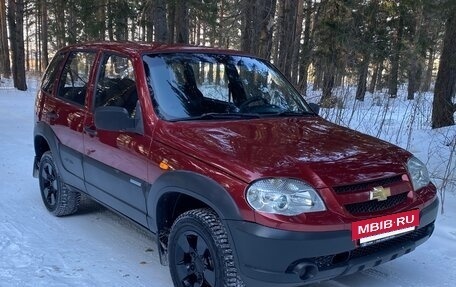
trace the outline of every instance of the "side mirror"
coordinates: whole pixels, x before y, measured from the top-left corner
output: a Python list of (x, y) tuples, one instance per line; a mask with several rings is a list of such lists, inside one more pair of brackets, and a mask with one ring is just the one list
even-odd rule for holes
[(315, 103), (308, 103), (312, 111), (318, 115), (319, 113), (320, 107), (321, 106)]
[(133, 132), (141, 134), (144, 134), (144, 130), (142, 125), (141, 116), (133, 118), (131, 118), (128, 112), (125, 108), (121, 107), (113, 106), (108, 106), (104, 107), (100, 107), (95, 110), (94, 121), (95, 119), (95, 125), (97, 129), (105, 130), (110, 131), (119, 131)]

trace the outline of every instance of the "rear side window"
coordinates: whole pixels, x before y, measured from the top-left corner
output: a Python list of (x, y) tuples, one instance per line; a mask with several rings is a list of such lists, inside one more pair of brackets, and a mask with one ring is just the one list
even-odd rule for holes
[(67, 101), (80, 105), (84, 105), (86, 96), (86, 92), (91, 70), (93, 65), (96, 54), (95, 52), (72, 52), (69, 56), (61, 76), (57, 96)]
[(58, 72), (65, 57), (65, 54), (60, 53), (55, 55), (51, 62), (46, 70), (45, 74), (44, 74), (41, 87), (43, 91), (50, 93), (52, 93), (57, 75)]

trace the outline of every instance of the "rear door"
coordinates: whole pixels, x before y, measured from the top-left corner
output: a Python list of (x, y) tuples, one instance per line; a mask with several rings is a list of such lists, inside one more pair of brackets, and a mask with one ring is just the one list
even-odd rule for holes
[(135, 117), (135, 113), (140, 112), (138, 100), (138, 90), (132, 61), (128, 56), (119, 54), (104, 54), (98, 67), (96, 87), (91, 104), (91, 108), (84, 121), (84, 134), (85, 156), (83, 164), (87, 190), (89, 194), (120, 212), (145, 226), (147, 225), (146, 218), (146, 207), (145, 194), (148, 188), (147, 179), (147, 159), (151, 141), (149, 137), (140, 134), (129, 132), (116, 132), (97, 129), (94, 123), (94, 112), (96, 108), (107, 106), (117, 106), (125, 108), (131, 117)]
[(66, 182), (80, 189), (85, 188), (83, 183), (82, 156), (84, 151), (83, 146), (83, 123), (87, 109), (86, 102), (87, 95), (91, 92), (92, 88), (89, 83), (92, 76), (92, 69), (96, 56), (96, 51), (75, 51), (57, 55), (56, 61), (65, 61), (63, 68), (54, 72), (56, 80), (50, 79), (44, 82), (49, 84), (42, 86), (47, 94), (44, 103), (42, 119), (49, 124), (59, 143), (59, 151), (64, 169), (80, 180), (68, 178)]

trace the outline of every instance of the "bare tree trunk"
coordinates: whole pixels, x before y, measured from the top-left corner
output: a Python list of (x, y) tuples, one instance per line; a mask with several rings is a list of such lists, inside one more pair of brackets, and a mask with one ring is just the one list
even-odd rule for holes
[(298, 88), (298, 81), (300, 62), (299, 57), (300, 53), (301, 39), (303, 29), (304, 11), (304, 0), (298, 0), (296, 10), (295, 36), (293, 42), (291, 62), (291, 82)]
[(151, 1), (149, 0), (144, 2), (144, 6), (142, 8), (140, 19), (140, 32), (141, 30), (140, 37), (141, 41), (144, 42), (146, 41), (147, 33), (149, 28), (148, 21), (152, 12)]
[(8, 37), (7, 32), (7, 24), (6, 9), (5, 0), (0, 0), (0, 75), (2, 75), (6, 78), (10, 78), (11, 74), (11, 65), (9, 57)]
[(363, 59), (359, 69), (359, 76), (356, 94), (356, 100), (364, 101), (367, 85), (367, 80), (369, 65), (370, 59), (370, 55), (368, 51), (363, 57)]
[(168, 26), (168, 43), (173, 43), (176, 41), (175, 36), (175, 29), (176, 11), (176, 7), (177, 3), (175, 2), (178, 0), (171, 0), (169, 1), (168, 2), (168, 22), (167, 20)]
[(341, 87), (344, 85), (345, 81), (345, 75), (346, 63), (345, 61), (339, 64), (342, 66), (336, 67), (336, 69), (334, 85), (336, 87)]
[(380, 66), (380, 64), (376, 64), (374, 69), (370, 84), (369, 85), (368, 91), (371, 93), (374, 93), (376, 88), (377, 80), (379, 72)]
[(412, 59), (409, 66), (408, 75), (408, 92), (407, 99), (409, 100), (413, 100), (415, 94), (418, 90), (420, 86), (420, 80), (422, 75), (422, 71), (423, 69), (422, 64), (418, 56), (416, 54), (412, 56)]
[[(69, 0), (68, 5), (66, 11), (68, 13), (67, 28), (68, 34), (67, 43), (70, 44), (75, 44), (77, 40), (77, 20), (76, 9), (75, 0)], [(114, 40), (113, 33), (113, 28), (112, 17), (109, 17), (110, 21), (111, 21), (108, 26), (109, 28), (110, 36), (110, 40), (113, 41)], [(111, 5), (116, 5), (113, 3), (109, 3), (108, 7)]]
[(294, 42), (295, 34), (295, 11), (293, 5), (293, 0), (284, 0), (283, 6), (279, 15), (278, 20), (278, 25), (282, 27), (279, 29), (280, 33), (278, 35), (279, 41), (277, 65), (284, 75), (289, 79), (291, 78), (291, 66), (292, 48), (293, 46), (289, 44)]
[(432, 128), (439, 128), (454, 125), (455, 123), (453, 114), (456, 112), (456, 105), (451, 101), (455, 94), (456, 82), (456, 5), (454, 5), (452, 9), (449, 17), (446, 23), (446, 27), (442, 53), (441, 52), (440, 63), (435, 87), (432, 117)]
[(129, 9), (127, 0), (118, 0), (120, 1), (116, 1), (115, 5), (118, 6), (115, 14), (119, 14), (117, 15), (113, 15), (117, 18), (113, 19), (115, 40), (120, 41), (124, 41), (128, 40), (128, 20), (127, 16), (123, 13), (123, 11), (127, 11)]
[(319, 37), (318, 46), (318, 58), (320, 58), (324, 74), (323, 77), (323, 91), (321, 101), (322, 106), (329, 107), (334, 107), (335, 102), (331, 92), (336, 84), (341, 84), (344, 75), (344, 71), (347, 61), (347, 54), (344, 48), (344, 45), (339, 35), (341, 27), (337, 28), (336, 27), (346, 24), (340, 20), (349, 17), (349, 11), (344, 1), (330, 0), (332, 1), (323, 1), (321, 10), (322, 18), (322, 25), (318, 25)]
[(376, 90), (380, 90), (384, 88), (386, 84), (383, 75), (384, 67), (384, 63), (382, 60), (379, 65), (378, 78), (377, 76), (376, 85), (377, 85)]
[(423, 17), (423, 8), (421, 2), (418, 1), (418, 8), (416, 12), (415, 21), (416, 21), (415, 28), (415, 32), (413, 36), (413, 40), (411, 49), (411, 56), (409, 60), (409, 65), (407, 73), (408, 75), (408, 91), (407, 100), (413, 100), (416, 91), (418, 90), (422, 72), (422, 65), (418, 48), (420, 38), (421, 34), (421, 30)]
[(41, 0), (41, 7), (42, 11), (41, 15), (41, 67), (40, 72), (47, 67), (49, 62), (48, 43), (48, 10), (47, 1), (45, 0)]
[(63, 1), (57, 1), (54, 5), (54, 9), (55, 18), (57, 23), (61, 23), (60, 25), (56, 25), (55, 28), (56, 29), (55, 34), (56, 39), (57, 49), (62, 47), (66, 45), (65, 34), (65, 28), (68, 27), (65, 23), (65, 2)]
[[(195, 37), (194, 35), (195, 40), (194, 38), (195, 45), (200, 46), (201, 44), (201, 21), (196, 21), (195, 26), (196, 24), (195, 32)], [(219, 36), (220, 38), (220, 35)]]
[(397, 34), (395, 38), (393, 50), (391, 60), (391, 68), (389, 86), (389, 94), (392, 99), (397, 97), (398, 88), (399, 66), (400, 56), (402, 48), (402, 42), (404, 26), (404, 16), (402, 12), (400, 12), (397, 31)]
[[(223, 46), (224, 48), (224, 26), (225, 22), (224, 18), (225, 8), (225, 0), (221, 0), (219, 6), (219, 11), (218, 9), (219, 14), (218, 16), (220, 20), (218, 24), (219, 31), (218, 36), (218, 47), (222, 48)], [(219, 73), (220, 67), (218, 64), (217, 69), (217, 74), (219, 77)], [(220, 83), (220, 79), (218, 79), (217, 83)], [(198, 27), (198, 33), (200, 29)]]
[[(137, 35), (136, 37), (138, 23), (135, 19), (130, 16), (126, 16), (126, 21), (127, 25), (126, 29), (127, 31), (127, 40), (130, 41), (136, 41), (137, 39)], [(135, 0), (134, 2), (136, 2)]]
[[(154, 40), (154, 33), (153, 18), (154, 6), (154, 2), (153, 0), (149, 0), (145, 2), (145, 5), (143, 13), (143, 25), (144, 33), (143, 37), (144, 41), (149, 42), (153, 42)], [(166, 23), (163, 25), (167, 25), (167, 21)], [(165, 39), (165, 42), (167, 42), (167, 39)]]
[(422, 85), (420, 90), (423, 92), (426, 92), (431, 90), (432, 75), (433, 73), (435, 58), (435, 52), (433, 48), (430, 48), (429, 51), (429, 56), (427, 64), (426, 75), (425, 73), (424, 81)]
[[(35, 41), (37, 47), (34, 50), (34, 59), (36, 59), (37, 60), (33, 61), (34, 65), (34, 69), (35, 71), (39, 71), (41, 63), (41, 62), (39, 59), (41, 58), (40, 54), (41, 50), (39, 46), (40, 46), (40, 26), (39, 21), (40, 23), (40, 17), (37, 17), (36, 21), (34, 21), (35, 32), (34, 35), (34, 43)], [(38, 11), (39, 9), (39, 4), (38, 6)], [(40, 13), (37, 14), (40, 15)]]
[(176, 36), (176, 42), (178, 43), (182, 43), (186, 44), (189, 43), (189, 19), (188, 2), (186, 1), (179, 1), (179, 3), (175, 6), (176, 8), (175, 22)]
[[(313, 36), (313, 31), (316, 29), (312, 29), (311, 25), (313, 9), (312, 4), (313, 0), (306, 0), (306, 5), (304, 27), (304, 42), (302, 46), (300, 59), (299, 78), (299, 89), (302, 94), (306, 96), (308, 84), (308, 71), (311, 61), (312, 48)], [(314, 25), (318, 18), (318, 14), (319, 13), (315, 12), (314, 21)]]
[(276, 0), (257, 0), (256, 2), (258, 6), (257, 11), (256, 21), (255, 25), (259, 26), (259, 45), (257, 45), (255, 54), (261, 58), (270, 59), (271, 55), (272, 45), (272, 39), (273, 31), (274, 19), (276, 8)]
[[(25, 49), (26, 54), (25, 56), (26, 66), (26, 70), (28, 73), (31, 69), (31, 60), (30, 53), (31, 55), (30, 43), (30, 29), (26, 29), (25, 32), (26, 33), (25, 38)], [(30, 18), (28, 14), (28, 12), (25, 16), (25, 24), (27, 28), (30, 24)]]
[(323, 78), (324, 74), (322, 65), (322, 61), (320, 58), (316, 58), (314, 62), (315, 68), (314, 67), (315, 71), (314, 80), (313, 91), (315, 91), (323, 88)]
[(279, 67), (279, 49), (281, 38), (283, 26), (282, 21), (283, 23), (284, 5), (284, 0), (279, 0), (277, 3), (276, 13), (277, 15), (275, 20), (276, 24), (275, 33), (273, 41), (273, 49), (272, 54), (273, 52), (272, 59), (273, 63), (278, 67)]
[(99, 0), (99, 5), (97, 13), (98, 21), (98, 40), (104, 40), (106, 35), (106, 0)]
[(255, 12), (255, 1), (250, 0), (246, 0), (241, 2), (243, 6), (242, 26), (241, 45), (241, 50), (250, 53), (254, 53), (253, 43), (254, 31), (254, 24), (253, 20)]
[(167, 13), (166, 4), (166, 0), (156, 0), (153, 9), (152, 16), (155, 33), (155, 41), (162, 42), (166, 42), (168, 38), (168, 30), (166, 14)]
[(325, 66), (323, 78), (322, 97), (320, 101), (320, 104), (324, 107), (332, 107), (331, 98), (332, 100), (332, 91), (334, 87), (335, 84), (336, 70), (337, 69), (333, 61), (330, 60), (325, 63), (326, 64)]
[(36, 4), (37, 8), (36, 19), (34, 22), (35, 28), (35, 42), (36, 46), (35, 53), (35, 62), (34, 60), (35, 66), (35, 71), (41, 71), (42, 61), (41, 63), (42, 44), (41, 39), (42, 35), (41, 31), (42, 31), (42, 12), (41, 0), (39, 2), (38, 0)]
[(241, 50), (254, 54), (262, 58), (270, 59), (272, 46), (272, 38), (275, 12), (276, 8), (276, 0), (243, 0), (242, 2), (241, 35)]
[(24, 8), (24, 4), (23, 0), (8, 0), (8, 20), (11, 33), (10, 38), (10, 44), (12, 48), (13, 68), (13, 76), (14, 86), (19, 90), (23, 91), (27, 90), (26, 78), (25, 69), (25, 59), (23, 33), (23, 24)]

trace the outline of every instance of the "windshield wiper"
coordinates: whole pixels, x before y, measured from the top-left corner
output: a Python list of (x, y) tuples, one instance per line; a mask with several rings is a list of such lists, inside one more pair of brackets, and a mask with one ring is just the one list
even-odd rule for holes
[(222, 119), (252, 119), (259, 118), (261, 117), (257, 114), (249, 113), (206, 113), (199, 116), (188, 117), (184, 118), (179, 118), (170, 120), (174, 122), (179, 121), (188, 121), (201, 120)]

